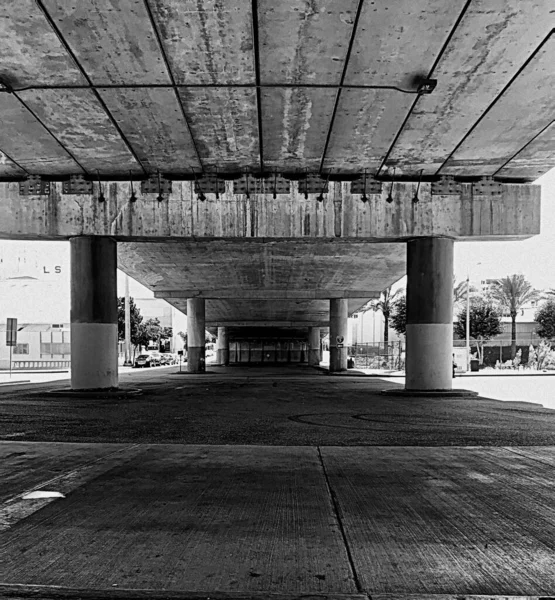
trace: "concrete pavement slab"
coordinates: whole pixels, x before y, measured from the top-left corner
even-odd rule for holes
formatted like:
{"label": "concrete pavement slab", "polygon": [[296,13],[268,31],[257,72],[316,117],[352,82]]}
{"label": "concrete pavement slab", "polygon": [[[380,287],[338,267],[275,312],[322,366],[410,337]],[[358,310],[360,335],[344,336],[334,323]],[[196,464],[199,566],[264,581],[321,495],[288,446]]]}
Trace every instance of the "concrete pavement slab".
{"label": "concrete pavement slab", "polygon": [[550,594],[555,588],[555,513],[552,507],[552,465],[518,455],[505,448],[321,448],[328,479],[335,495],[357,575],[363,589],[370,594],[431,594],[490,594],[521,595]]}
{"label": "concrete pavement slab", "polygon": [[349,594],[357,591],[316,448],[149,446],[131,462],[112,469],[16,524],[1,536],[3,563],[2,583],[50,585],[93,589],[124,588],[205,591]]}

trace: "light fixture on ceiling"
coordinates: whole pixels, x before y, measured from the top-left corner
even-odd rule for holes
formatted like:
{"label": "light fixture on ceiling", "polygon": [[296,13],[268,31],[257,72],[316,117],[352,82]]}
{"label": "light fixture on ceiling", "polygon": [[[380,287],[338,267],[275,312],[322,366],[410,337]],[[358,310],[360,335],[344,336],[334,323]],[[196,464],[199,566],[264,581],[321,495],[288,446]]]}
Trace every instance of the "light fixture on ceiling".
{"label": "light fixture on ceiling", "polygon": [[431,94],[437,86],[437,79],[425,78],[419,79],[417,90],[418,94]]}
{"label": "light fixture on ceiling", "polygon": [[319,202],[323,202],[324,200],[324,192],[326,188],[326,184],[328,183],[329,179],[329,173],[323,184],[319,195],[317,197],[317,201]]}
{"label": "light fixture on ceiling", "polygon": [[164,199],[161,190],[161,175],[159,170],[158,173],[158,193],[157,200],[158,202],[162,202]]}
{"label": "light fixture on ceiling", "polygon": [[412,202],[415,204],[419,202],[419,197],[418,195],[422,177],[423,169],[420,170],[419,178],[416,191],[412,199]]}
{"label": "light fixture on ceiling", "polygon": [[249,199],[250,199],[249,180],[249,174],[250,173],[246,172],[246,198]]}
{"label": "light fixture on ceiling", "polygon": [[4,79],[0,77],[0,92],[13,93],[13,89],[11,85]]}
{"label": "light fixture on ceiling", "polygon": [[131,177],[131,170],[130,173],[130,187],[131,193],[129,199],[129,201],[134,203],[135,202],[137,201],[137,197],[134,190],[133,181]]}
{"label": "light fixture on ceiling", "polygon": [[105,197],[103,191],[102,185],[100,179],[99,171],[97,169],[97,176],[99,188],[98,202],[102,203],[105,202]]}
{"label": "light fixture on ceiling", "polygon": [[368,199],[366,192],[366,191],[367,172],[365,168],[363,176],[364,185],[363,189],[363,193],[361,197],[361,201],[364,203],[365,203],[369,200]]}
{"label": "light fixture on ceiling", "polygon": [[206,201],[206,197],[204,193],[201,188],[200,182],[197,178],[197,176],[194,168],[192,166],[191,168],[196,186],[197,192],[197,199],[202,202]]}
{"label": "light fixture on ceiling", "polygon": [[394,200],[392,196],[392,192],[394,183],[395,170],[395,167],[393,167],[393,173],[391,178],[391,182],[388,195],[385,202],[392,203]]}

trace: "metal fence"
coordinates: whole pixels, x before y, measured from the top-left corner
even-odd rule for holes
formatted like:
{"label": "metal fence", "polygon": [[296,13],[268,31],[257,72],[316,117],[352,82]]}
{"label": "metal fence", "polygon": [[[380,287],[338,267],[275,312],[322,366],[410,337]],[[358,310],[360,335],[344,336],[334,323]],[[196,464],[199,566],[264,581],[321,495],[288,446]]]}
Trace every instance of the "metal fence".
{"label": "metal fence", "polygon": [[404,369],[405,363],[405,341],[387,342],[388,344],[381,342],[372,343],[355,344],[348,347],[348,356],[353,359],[355,368],[373,369],[380,370],[400,370]]}

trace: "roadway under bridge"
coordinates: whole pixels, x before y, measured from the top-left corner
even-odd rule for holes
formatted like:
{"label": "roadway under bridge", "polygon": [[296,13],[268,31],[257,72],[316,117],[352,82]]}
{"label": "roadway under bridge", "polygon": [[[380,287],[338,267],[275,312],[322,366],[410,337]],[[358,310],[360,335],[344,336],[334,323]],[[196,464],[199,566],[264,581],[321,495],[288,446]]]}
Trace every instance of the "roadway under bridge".
{"label": "roadway under bridge", "polygon": [[189,369],[204,369],[204,325],[219,326],[224,340],[227,328],[276,327],[305,332],[308,341],[318,339],[321,327],[330,327],[331,370],[346,369],[346,350],[338,340],[345,335],[347,315],[408,273],[407,388],[448,390],[451,386],[452,288],[453,243],[474,240],[518,240],[540,233],[540,188],[531,183],[555,165],[555,115],[552,97],[555,80],[555,9],[552,0],[405,0],[400,2],[277,0],[84,0],[75,4],[44,0],[0,1],[0,237],[16,239],[70,239],[72,247],[72,388],[117,387],[115,265],[189,315]]}

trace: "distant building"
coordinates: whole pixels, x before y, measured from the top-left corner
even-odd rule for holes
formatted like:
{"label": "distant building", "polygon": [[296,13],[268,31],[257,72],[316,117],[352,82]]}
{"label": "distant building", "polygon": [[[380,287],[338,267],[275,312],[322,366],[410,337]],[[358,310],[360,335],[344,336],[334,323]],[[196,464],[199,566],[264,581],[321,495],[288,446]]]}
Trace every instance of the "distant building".
{"label": "distant building", "polygon": [[[12,369],[48,369],[68,369],[70,365],[70,334],[69,323],[29,324],[18,322],[17,343],[12,349]],[[0,326],[0,369],[5,370],[9,369],[10,361],[10,348],[5,345],[6,329],[6,323],[2,322]]]}

